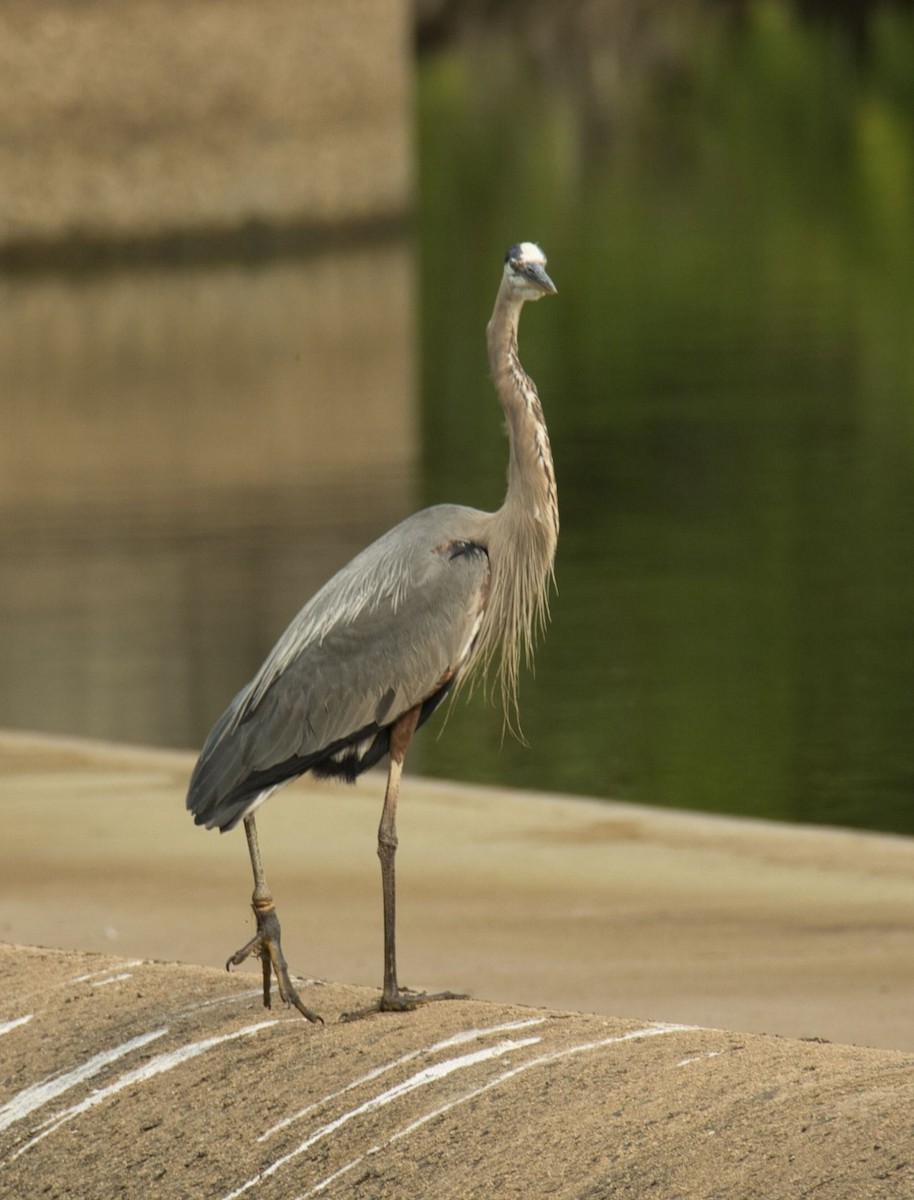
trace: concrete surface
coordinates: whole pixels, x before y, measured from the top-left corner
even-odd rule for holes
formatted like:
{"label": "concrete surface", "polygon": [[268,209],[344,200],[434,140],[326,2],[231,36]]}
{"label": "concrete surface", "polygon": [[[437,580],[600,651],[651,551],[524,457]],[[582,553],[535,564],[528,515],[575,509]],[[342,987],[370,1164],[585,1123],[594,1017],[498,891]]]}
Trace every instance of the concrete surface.
{"label": "concrete surface", "polygon": [[76,239],[88,244],[152,242],[160,255],[163,241],[192,231],[198,239],[225,237],[240,227],[329,229],[402,218],[412,202],[412,168],[410,102],[411,8],[402,0],[338,0],[333,4],[279,0],[143,0],[133,3],[8,0],[0,10],[0,97],[4,134],[0,144],[0,255],[40,258],[42,246]]}
{"label": "concrete surface", "polygon": [[815,1196],[817,1200],[908,1200],[914,1191],[910,1133],[914,1106],[914,1057],[899,1053],[471,1001],[431,1004],[411,1013],[375,1015],[347,1024],[334,1018],[372,998],[364,989],[310,983],[305,999],[323,1010],[328,1023],[314,1026],[282,1010],[266,1012],[241,976],[199,968],[8,946],[0,949],[0,1190],[4,1196],[208,1200],[303,1200],[317,1195],[365,1200],[490,1200],[494,1197],[665,1200],[768,1200]]}

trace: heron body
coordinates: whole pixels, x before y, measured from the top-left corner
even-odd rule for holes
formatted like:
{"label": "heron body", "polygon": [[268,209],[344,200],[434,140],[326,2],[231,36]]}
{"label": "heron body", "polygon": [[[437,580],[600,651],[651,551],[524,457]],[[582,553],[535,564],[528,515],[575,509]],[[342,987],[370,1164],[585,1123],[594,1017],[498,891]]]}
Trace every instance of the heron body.
{"label": "heron body", "polygon": [[[299,613],[253,680],[235,698],[206,742],[191,783],[195,822],[228,831],[270,789],[309,770],[318,775],[352,780],[387,754],[391,726],[397,717],[420,704],[420,725],[444,697],[472,651],[481,623],[491,573],[484,538],[485,513],[443,504],[415,514],[378,539],[332,578]],[[366,579],[379,581],[369,590]]]}
{"label": "heron body", "polygon": [[385,976],[381,1007],[408,1007],[395,979],[393,862],[396,846],[395,813],[402,761],[410,738],[460,679],[499,656],[503,696],[509,709],[515,704],[519,658],[531,652],[536,626],[544,621],[558,529],[556,489],[548,436],[536,388],[521,367],[517,351],[517,323],[523,303],[556,290],[544,271],[545,257],[531,242],[510,247],[487,336],[491,372],[506,418],[510,447],[506,500],[495,514],[444,503],[415,513],[376,540],[333,576],[297,614],[253,679],[237,695],[209,734],[192,776],[187,801],[196,823],[226,831],[244,819],[255,878],[254,908],[259,932],[229,963],[257,953],[263,962],[265,1003],[269,1004],[270,970],[276,971],[281,995],[313,1019],[292,985],[281,954],[275,905],[263,879],[253,811],[279,786],[305,772],[351,780],[389,755],[389,778],[379,837],[385,912]]}

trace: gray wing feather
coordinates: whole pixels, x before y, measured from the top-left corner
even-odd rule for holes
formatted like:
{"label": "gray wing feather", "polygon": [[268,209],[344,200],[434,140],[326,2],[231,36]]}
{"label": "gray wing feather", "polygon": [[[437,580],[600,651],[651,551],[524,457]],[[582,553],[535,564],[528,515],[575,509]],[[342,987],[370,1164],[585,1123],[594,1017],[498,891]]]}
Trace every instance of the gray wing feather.
{"label": "gray wing feather", "polygon": [[442,531],[430,517],[443,515],[433,508],[404,522],[360,554],[315,595],[288,627],[259,671],[232,723],[236,727],[258,711],[258,761],[269,764],[292,747],[299,755],[317,750],[376,721],[381,701],[387,698],[385,721],[391,721],[430,695],[440,684],[443,676],[458,666],[478,615],[482,590],[488,567],[485,559],[449,553],[453,538],[435,536]]}
{"label": "gray wing feather", "polygon": [[[237,715],[240,721],[248,710],[257,706],[270,687],[305,650],[335,635],[343,641],[342,649],[353,652],[365,647],[365,639],[354,634],[347,640],[346,632],[364,628],[376,617],[389,622],[396,617],[404,604],[421,605],[425,588],[433,589],[441,562],[434,549],[462,536],[452,531],[465,511],[456,506],[438,506],[415,514],[375,541],[346,565],[302,608],[272,650],[251,685],[251,691],[243,711]],[[447,603],[447,583],[442,595],[426,593],[426,602]],[[364,615],[365,627],[357,624]]]}
{"label": "gray wing feather", "polygon": [[484,553],[458,553],[453,545],[466,535],[472,510],[440,505],[415,515],[376,541],[333,577],[297,614],[253,680],[237,695],[209,736],[191,782],[187,805],[207,824],[221,824],[221,801],[251,776],[291,760],[305,760],[366,728],[387,724],[435,693],[465,659],[477,630],[487,588],[488,560]]}

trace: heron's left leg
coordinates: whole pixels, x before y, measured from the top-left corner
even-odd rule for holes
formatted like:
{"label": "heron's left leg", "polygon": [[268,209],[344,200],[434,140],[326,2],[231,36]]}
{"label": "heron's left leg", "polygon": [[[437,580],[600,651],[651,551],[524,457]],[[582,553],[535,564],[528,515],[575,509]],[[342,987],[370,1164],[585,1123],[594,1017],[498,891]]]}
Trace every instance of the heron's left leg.
{"label": "heron's left leg", "polygon": [[252,897],[252,906],[257,923],[257,933],[247,944],[230,957],[226,965],[226,970],[253,955],[259,956],[262,965],[264,1006],[270,1008],[272,974],[275,973],[281,998],[287,1005],[292,1004],[311,1022],[322,1022],[322,1018],[305,1005],[290,979],[281,946],[281,931],[273,897],[265,879],[254,816],[252,812],[243,819],[254,878],[254,891]]}

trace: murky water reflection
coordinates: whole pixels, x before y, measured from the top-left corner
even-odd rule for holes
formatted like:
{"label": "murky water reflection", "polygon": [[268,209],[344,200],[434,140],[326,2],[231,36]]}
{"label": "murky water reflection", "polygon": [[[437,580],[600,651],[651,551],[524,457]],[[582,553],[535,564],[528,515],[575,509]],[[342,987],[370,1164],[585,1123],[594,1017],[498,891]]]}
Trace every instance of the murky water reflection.
{"label": "murky water reflection", "polygon": [[[412,506],[417,434],[414,392],[411,256],[405,243],[253,269],[234,267],[104,274],[90,279],[9,279],[0,288],[0,360],[4,365],[4,401],[0,423],[0,625],[0,724],[194,746],[300,604],[333,570]],[[384,304],[371,299],[383,280]]]}

